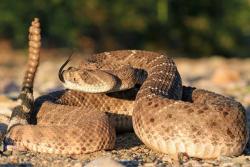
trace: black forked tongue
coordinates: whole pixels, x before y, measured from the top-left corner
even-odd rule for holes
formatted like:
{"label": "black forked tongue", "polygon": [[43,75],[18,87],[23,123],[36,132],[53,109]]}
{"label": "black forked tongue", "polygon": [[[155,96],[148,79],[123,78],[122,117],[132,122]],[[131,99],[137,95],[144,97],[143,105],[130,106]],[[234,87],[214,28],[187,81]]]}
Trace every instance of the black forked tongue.
{"label": "black forked tongue", "polygon": [[68,58],[63,64],[60,68],[58,74],[58,78],[59,76],[60,81],[65,82],[64,78],[63,77],[63,73],[64,69],[63,71],[64,68],[69,62],[70,61],[73,54],[71,54]]}

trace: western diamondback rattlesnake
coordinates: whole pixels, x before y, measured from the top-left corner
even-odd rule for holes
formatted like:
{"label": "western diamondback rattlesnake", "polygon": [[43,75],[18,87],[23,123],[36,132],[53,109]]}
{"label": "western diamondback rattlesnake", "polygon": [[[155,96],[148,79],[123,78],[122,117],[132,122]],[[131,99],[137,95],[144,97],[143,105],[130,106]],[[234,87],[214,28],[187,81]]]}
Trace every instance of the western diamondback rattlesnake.
{"label": "western diamondback rattlesnake", "polygon": [[[180,153],[187,153],[190,157],[213,158],[223,155],[238,155],[242,153],[248,138],[245,111],[241,104],[229,98],[208,91],[182,86],[181,79],[173,60],[165,55],[153,52],[132,50],[106,52],[94,55],[89,61],[83,63],[77,68],[71,67],[66,70],[62,70],[68,61],[63,65],[59,72],[59,76],[69,90],[54,92],[36,99],[32,110],[32,96],[33,81],[38,62],[40,43],[40,29],[38,19],[34,20],[30,29],[30,52],[28,68],[20,97],[22,104],[14,109],[10,123],[7,143],[12,142],[17,149],[25,148],[33,151],[63,154],[78,154],[113,148],[115,141],[115,131],[114,127],[118,130],[128,130],[133,128],[137,136],[149,147],[155,150],[172,155]],[[105,94],[83,93],[85,92],[110,92]],[[29,120],[37,125],[29,125],[23,120]],[[138,93],[135,87],[137,83],[141,85]],[[112,91],[127,90],[119,92]]]}

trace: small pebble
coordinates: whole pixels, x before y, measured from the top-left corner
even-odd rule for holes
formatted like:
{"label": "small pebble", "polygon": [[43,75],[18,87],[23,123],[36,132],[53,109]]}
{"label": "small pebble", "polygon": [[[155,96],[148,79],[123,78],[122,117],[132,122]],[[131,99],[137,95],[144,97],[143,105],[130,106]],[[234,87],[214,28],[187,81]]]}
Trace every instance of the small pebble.
{"label": "small pebble", "polygon": [[106,158],[99,158],[97,159],[92,161],[85,166],[86,167],[124,167],[123,165],[116,161],[110,158],[104,157]]}

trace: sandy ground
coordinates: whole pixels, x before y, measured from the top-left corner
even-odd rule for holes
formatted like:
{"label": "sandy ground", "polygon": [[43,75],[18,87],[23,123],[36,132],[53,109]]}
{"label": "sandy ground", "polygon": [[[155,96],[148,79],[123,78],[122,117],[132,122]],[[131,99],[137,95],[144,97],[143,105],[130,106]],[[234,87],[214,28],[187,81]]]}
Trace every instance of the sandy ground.
{"label": "sandy ground", "polygon": [[[242,156],[236,157],[220,157],[215,160],[205,160],[190,158],[185,158],[181,161],[177,161],[172,159],[167,155],[154,152],[141,143],[134,133],[125,133],[118,136],[115,149],[111,151],[102,151],[84,155],[72,156],[62,156],[46,154],[42,154],[29,152],[17,152],[12,155],[0,154],[0,164],[8,166],[83,166],[92,160],[104,157],[112,158],[125,166],[212,166],[250,166],[250,143],[246,148]],[[196,59],[176,58],[175,60],[182,77],[184,84],[206,89],[220,93],[234,98],[242,103],[249,114],[250,110],[250,59],[226,59],[219,57],[211,57],[209,58]],[[0,50],[0,107],[10,102],[5,97],[9,97],[13,98],[17,96],[22,80],[26,60],[25,51],[4,51]],[[64,50],[43,50],[41,62],[35,84],[34,93],[36,97],[51,91],[62,88],[58,79],[57,74],[59,68],[69,54],[69,52]],[[74,57],[73,64],[82,59],[83,55],[77,52]]]}

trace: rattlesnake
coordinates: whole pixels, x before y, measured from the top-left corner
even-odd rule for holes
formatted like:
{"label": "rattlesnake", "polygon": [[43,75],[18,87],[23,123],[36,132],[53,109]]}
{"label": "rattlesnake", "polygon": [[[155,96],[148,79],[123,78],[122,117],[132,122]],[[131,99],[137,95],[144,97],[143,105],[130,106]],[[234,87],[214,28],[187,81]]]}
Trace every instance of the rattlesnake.
{"label": "rattlesnake", "polygon": [[[113,149],[115,141],[115,129],[125,131],[133,129],[141,141],[150,148],[157,151],[175,156],[179,153],[186,153],[190,156],[202,158],[213,158],[223,155],[238,155],[242,153],[248,138],[245,110],[241,104],[230,98],[205,90],[182,86],[181,78],[173,60],[165,55],[154,52],[134,50],[124,50],[100,53],[95,55],[87,61],[81,63],[78,68],[71,67],[66,70],[62,70],[69,60],[65,63],[59,71],[59,77],[68,89],[51,93],[40,97],[35,101],[33,110],[32,97],[33,80],[38,63],[40,43],[40,28],[38,19],[35,19],[30,29],[30,50],[29,63],[21,94],[18,98],[23,102],[13,112],[6,141],[7,144],[12,143],[16,149],[28,149],[34,151],[61,154],[78,154],[91,152],[103,149]],[[28,120],[35,125],[26,125],[27,121],[21,120]]]}

